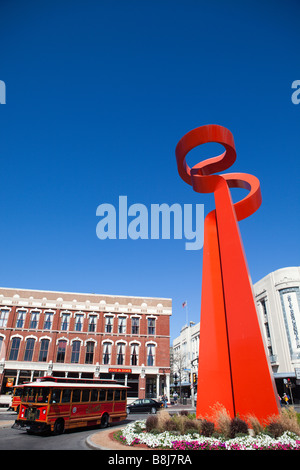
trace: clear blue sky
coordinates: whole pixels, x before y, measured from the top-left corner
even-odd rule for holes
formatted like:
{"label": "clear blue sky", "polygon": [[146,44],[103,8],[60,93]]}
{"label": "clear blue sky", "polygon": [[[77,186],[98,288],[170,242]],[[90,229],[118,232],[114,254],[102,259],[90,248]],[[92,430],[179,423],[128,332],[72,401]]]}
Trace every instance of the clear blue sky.
{"label": "clear blue sky", "polygon": [[300,42],[300,4],[296,1],[167,0],[27,1],[2,0],[0,8],[1,65],[0,77],[6,84],[6,105],[0,105],[1,134],[0,145],[1,171],[0,199],[1,209],[1,286],[39,289],[173,298],[171,339],[177,336],[186,320],[182,302],[188,300],[189,319],[198,322],[200,314],[202,251],[185,251],[183,240],[99,240],[96,236],[96,207],[103,203],[117,204],[119,195],[127,195],[129,204],[142,203],[149,207],[154,203],[203,203],[207,214],[213,207],[213,195],[198,195],[178,177],[174,151],[178,140],[189,130],[204,124],[219,124],[229,128],[234,135],[238,158],[230,170],[255,174],[261,181],[263,204],[257,213],[239,224],[253,282],[281,267],[299,265],[299,229],[300,105],[291,103],[292,82],[300,78],[299,46]]}

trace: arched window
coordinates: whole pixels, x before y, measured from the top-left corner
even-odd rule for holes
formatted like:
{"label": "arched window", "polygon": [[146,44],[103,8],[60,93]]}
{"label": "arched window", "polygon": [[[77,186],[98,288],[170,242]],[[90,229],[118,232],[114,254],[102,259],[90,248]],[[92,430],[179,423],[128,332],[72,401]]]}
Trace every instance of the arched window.
{"label": "arched window", "polygon": [[34,349],[35,343],[35,339],[33,338],[28,338],[26,341],[24,357],[24,361],[32,361]]}
{"label": "arched window", "polygon": [[60,363],[64,363],[65,359],[66,350],[67,342],[66,340],[59,340],[58,342],[57,353],[56,362]]}
{"label": "arched window", "polygon": [[46,329],[50,330],[52,327],[53,318],[54,312],[50,311],[46,311],[45,313],[44,311],[44,329]]}
{"label": "arched window", "polygon": [[132,342],[131,347],[130,364],[134,366],[138,365],[139,348],[139,344],[137,343],[133,343]]}
{"label": "arched window", "polygon": [[61,317],[61,330],[63,331],[67,331],[69,329],[70,317],[70,313],[68,312],[62,312]]}
{"label": "arched window", "polygon": [[126,332],[126,316],[119,316],[118,319],[118,333],[121,334],[125,334]]}
{"label": "arched window", "polygon": [[36,310],[32,310],[30,313],[30,323],[29,328],[32,329],[36,329],[38,326],[40,311]]}
{"label": "arched window", "polygon": [[83,314],[76,314],[75,317],[75,331],[82,331],[83,327],[83,321],[84,317]]}
{"label": "arched window", "polygon": [[155,345],[150,343],[150,344],[147,345],[147,366],[154,366],[155,364]]}
{"label": "arched window", "polygon": [[2,328],[7,326],[8,317],[9,315],[10,309],[2,308],[0,311],[0,327]]}
{"label": "arched window", "polygon": [[72,350],[71,359],[71,363],[77,363],[79,362],[80,350],[80,344],[81,342],[77,340],[74,340],[72,343]]}
{"label": "arched window", "polygon": [[23,328],[24,326],[26,314],[26,310],[18,310],[16,325],[16,328]]}
{"label": "arched window", "polygon": [[47,358],[50,341],[49,339],[42,339],[41,342],[39,357],[39,361],[42,362],[47,362]]}
{"label": "arched window", "polygon": [[94,341],[88,341],[86,344],[86,348],[85,363],[88,364],[93,364],[94,354],[94,348],[95,344]]}
{"label": "arched window", "polygon": [[89,318],[88,331],[91,332],[95,332],[96,330],[97,316],[95,315],[90,315]]}
{"label": "arched window", "polygon": [[117,364],[119,365],[123,365],[125,360],[125,344],[123,343],[118,343],[117,346]]}
{"label": "arched window", "polygon": [[109,316],[105,316],[105,333],[112,333],[113,329],[113,316],[107,315]]}
{"label": "arched window", "polygon": [[20,345],[21,338],[19,337],[13,337],[11,343],[11,347],[10,351],[9,360],[17,360],[18,356],[19,349]]}
{"label": "arched window", "polygon": [[103,364],[110,364],[111,356],[111,343],[109,342],[104,342],[103,345]]}

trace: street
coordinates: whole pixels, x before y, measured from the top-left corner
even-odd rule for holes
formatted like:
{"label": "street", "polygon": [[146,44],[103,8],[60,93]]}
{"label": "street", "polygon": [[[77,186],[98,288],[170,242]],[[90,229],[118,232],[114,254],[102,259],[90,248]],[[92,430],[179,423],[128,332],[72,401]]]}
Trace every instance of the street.
{"label": "street", "polygon": [[[15,420],[17,415],[15,412],[10,412],[0,411],[0,450],[91,450],[86,443],[86,440],[88,436],[94,433],[103,431],[98,427],[94,427],[71,430],[59,435],[39,436],[41,435],[30,435],[24,430],[11,429],[11,424],[7,423]],[[119,424],[126,424],[134,420],[145,419],[149,415],[146,413],[142,414],[135,414],[129,415],[125,421],[110,425],[111,430],[112,429],[121,425]]]}

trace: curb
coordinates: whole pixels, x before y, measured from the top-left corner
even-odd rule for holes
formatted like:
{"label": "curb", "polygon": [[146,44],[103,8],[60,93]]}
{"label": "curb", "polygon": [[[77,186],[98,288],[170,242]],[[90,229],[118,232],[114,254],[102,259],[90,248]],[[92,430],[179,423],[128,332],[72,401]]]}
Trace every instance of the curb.
{"label": "curb", "polygon": [[112,450],[110,449],[97,444],[93,443],[91,439],[94,434],[92,435],[87,437],[86,442],[87,446],[93,450]]}
{"label": "curb", "polygon": [[[86,438],[86,442],[87,446],[93,450],[104,450],[108,451],[113,450],[131,450],[133,449],[128,449],[128,446],[122,445],[121,443],[115,442],[108,438],[108,435],[112,432],[118,431],[119,430],[126,426],[125,425],[120,427],[114,428],[110,428],[110,427],[107,429],[90,435]],[[93,441],[93,437],[97,437],[98,435],[100,439],[108,441],[109,440],[112,444],[111,448]]]}

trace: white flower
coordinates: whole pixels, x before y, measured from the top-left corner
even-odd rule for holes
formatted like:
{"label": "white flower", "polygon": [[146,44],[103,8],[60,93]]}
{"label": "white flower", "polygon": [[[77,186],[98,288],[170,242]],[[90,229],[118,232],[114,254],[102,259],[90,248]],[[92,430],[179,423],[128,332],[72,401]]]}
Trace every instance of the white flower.
{"label": "white flower", "polygon": [[252,450],[271,447],[273,445],[280,444],[289,445],[293,448],[300,448],[297,442],[298,437],[289,432],[285,432],[280,438],[276,439],[264,434],[253,437],[249,436],[245,436],[227,440],[220,438],[210,438],[200,435],[196,432],[191,435],[179,435],[166,431],[160,434],[155,434],[139,431],[146,429],[146,421],[144,420],[129,423],[122,431],[123,436],[127,445],[131,445],[137,439],[144,444],[151,448],[162,447],[169,448],[173,448],[173,441],[197,442],[200,444],[206,443],[218,445],[220,442],[225,444],[225,448],[228,450],[236,449],[245,450]]}

